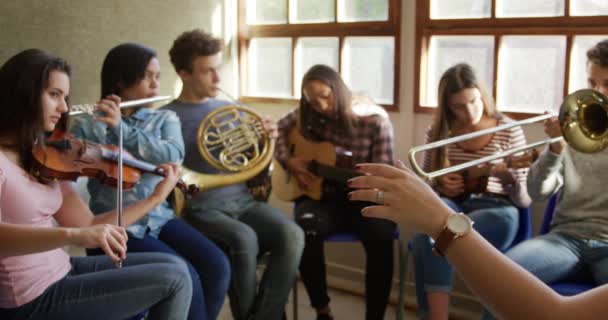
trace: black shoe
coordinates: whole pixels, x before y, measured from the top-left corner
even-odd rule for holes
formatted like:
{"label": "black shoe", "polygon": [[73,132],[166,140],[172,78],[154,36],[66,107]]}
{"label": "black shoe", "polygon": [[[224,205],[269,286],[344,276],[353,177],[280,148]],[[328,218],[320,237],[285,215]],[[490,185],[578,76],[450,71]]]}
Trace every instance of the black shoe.
{"label": "black shoe", "polygon": [[327,314],[318,314],[316,320],[334,320],[334,319],[331,315]]}

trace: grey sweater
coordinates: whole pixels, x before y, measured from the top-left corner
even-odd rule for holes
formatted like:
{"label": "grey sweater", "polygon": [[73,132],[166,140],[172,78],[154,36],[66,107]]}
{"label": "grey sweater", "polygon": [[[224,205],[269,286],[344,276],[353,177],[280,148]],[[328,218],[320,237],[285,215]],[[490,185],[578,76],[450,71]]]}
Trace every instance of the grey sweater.
{"label": "grey sweater", "polygon": [[530,168],[527,182],[529,195],[534,200],[544,200],[550,197],[555,192],[560,191],[555,213],[551,226],[551,231],[558,231],[580,239],[591,239],[608,241],[608,193],[602,188],[608,186],[608,150],[592,154],[581,153],[566,146],[560,155],[556,155],[547,148],[541,154],[539,158]]}

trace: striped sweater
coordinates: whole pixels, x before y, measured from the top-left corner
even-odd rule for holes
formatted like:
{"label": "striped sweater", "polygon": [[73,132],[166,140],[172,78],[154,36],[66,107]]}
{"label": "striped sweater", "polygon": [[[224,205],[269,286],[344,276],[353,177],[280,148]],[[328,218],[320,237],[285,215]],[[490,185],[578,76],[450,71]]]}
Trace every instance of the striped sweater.
{"label": "striped sweater", "polygon": [[[457,144],[448,145],[448,159],[451,165],[455,165],[484,157],[525,145],[526,139],[521,127],[512,127],[512,128],[496,132],[489,143],[481,149],[472,152],[464,150]],[[516,206],[521,207],[528,207],[530,204],[530,199],[527,193],[527,187],[526,183],[528,168],[521,169],[512,169],[518,182],[514,187],[508,189],[500,183],[499,177],[489,176],[486,192],[507,195]],[[436,149],[425,152],[422,166],[425,171],[430,171],[432,154]],[[512,122],[510,118],[503,116],[498,123],[499,126]],[[426,143],[432,142],[430,139],[431,127],[426,132]],[[497,163],[504,162],[501,158],[491,163]]]}

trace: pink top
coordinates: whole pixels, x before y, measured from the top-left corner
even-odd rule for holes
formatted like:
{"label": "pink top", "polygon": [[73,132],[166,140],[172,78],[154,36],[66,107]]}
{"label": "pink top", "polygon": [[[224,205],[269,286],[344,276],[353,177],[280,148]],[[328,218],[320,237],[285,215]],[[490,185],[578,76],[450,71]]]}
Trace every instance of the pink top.
{"label": "pink top", "polygon": [[[53,183],[49,185],[41,184],[30,177],[23,169],[12,162],[0,151],[0,223],[6,223],[24,225],[41,228],[48,228],[53,227],[52,217],[58,211],[62,204],[62,192],[74,192],[67,184]],[[48,287],[62,278],[70,271],[71,265],[68,256],[63,249],[59,248],[49,251],[18,256],[0,256],[0,308],[14,308],[26,304],[41,295]]]}

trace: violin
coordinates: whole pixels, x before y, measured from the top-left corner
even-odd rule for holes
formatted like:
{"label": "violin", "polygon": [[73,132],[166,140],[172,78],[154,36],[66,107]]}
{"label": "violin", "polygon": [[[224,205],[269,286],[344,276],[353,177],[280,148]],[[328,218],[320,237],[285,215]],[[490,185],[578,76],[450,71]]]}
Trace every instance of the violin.
{"label": "violin", "polygon": [[[463,176],[465,187],[464,193],[453,198],[451,198],[457,202],[461,202],[468,198],[471,193],[481,193],[485,192],[493,165],[487,163],[482,165],[465,169],[459,172]],[[521,155],[515,156],[513,155],[505,158],[504,162],[508,168],[516,169],[527,168],[537,159],[539,154],[535,148],[530,150],[526,151]]]}
{"label": "violin", "polygon": [[[119,156],[118,147],[111,145],[98,144],[83,139],[79,139],[70,134],[56,130],[50,137],[46,139],[44,145],[38,143],[33,147],[34,167],[34,175],[39,179],[48,181],[55,179],[76,181],[78,177],[83,176],[96,179],[102,183],[111,186],[116,186],[118,181],[118,164]],[[127,190],[133,188],[140,179],[143,173],[150,173],[162,176],[167,175],[162,169],[155,165],[137,159],[123,149],[123,189]],[[191,196],[199,191],[196,185],[187,185],[180,179],[176,186],[185,194]]]}

